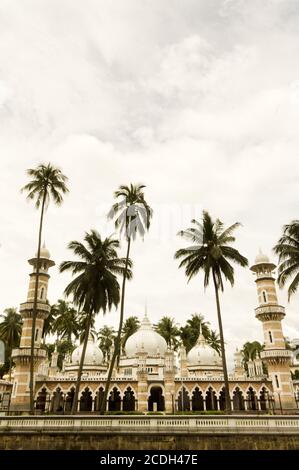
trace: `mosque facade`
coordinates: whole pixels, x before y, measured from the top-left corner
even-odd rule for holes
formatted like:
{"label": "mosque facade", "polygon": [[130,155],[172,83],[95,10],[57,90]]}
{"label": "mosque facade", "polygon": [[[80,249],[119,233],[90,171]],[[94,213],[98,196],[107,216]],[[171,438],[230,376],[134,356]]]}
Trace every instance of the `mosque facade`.
{"label": "mosque facade", "polygon": [[[183,346],[177,353],[167,347],[165,339],[155,331],[147,315],[145,315],[138,331],[128,338],[117,368],[113,372],[106,408],[109,411],[161,412],[223,410],[225,405],[223,369],[221,357],[207,342],[200,331],[196,345],[187,354]],[[248,372],[244,370],[241,352],[237,350],[235,354],[234,370],[229,376],[229,390],[233,411],[250,412],[283,410],[293,413],[297,408],[297,400],[299,393],[299,384],[293,384],[290,371],[293,352],[286,349],[282,328],[282,321],[285,315],[285,310],[278,302],[274,274],[275,265],[263,254],[259,254],[251,268],[255,276],[259,304],[255,310],[256,319],[261,322],[264,334],[264,349],[260,357],[248,363]],[[34,355],[35,405],[37,412],[67,413],[71,410],[80,358],[82,353],[82,344],[75,348],[72,354],[65,358],[62,370],[57,367],[58,354],[55,350],[49,363],[42,345],[43,324],[50,310],[50,306],[47,297],[49,270],[55,263],[51,260],[49,251],[44,246],[41,252]],[[20,347],[13,351],[13,359],[16,364],[11,399],[11,410],[20,413],[29,411],[29,380],[32,315],[36,279],[37,257],[28,261],[33,268],[30,277],[27,299],[20,307],[23,323]],[[91,336],[89,335],[78,402],[78,411],[84,413],[94,413],[99,412],[103,397],[108,368],[101,350]],[[262,364],[266,364],[267,374]]]}

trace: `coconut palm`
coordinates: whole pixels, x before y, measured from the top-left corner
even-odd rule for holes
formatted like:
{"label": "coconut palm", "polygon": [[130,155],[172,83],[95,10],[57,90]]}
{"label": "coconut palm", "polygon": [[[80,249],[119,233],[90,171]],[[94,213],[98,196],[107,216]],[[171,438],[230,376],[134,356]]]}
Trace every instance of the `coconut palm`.
{"label": "coconut palm", "polygon": [[279,256],[278,275],[278,285],[283,288],[289,279],[291,282],[288,288],[288,299],[290,300],[291,296],[297,291],[299,284],[299,220],[294,220],[289,224],[284,226],[283,230],[283,234],[274,248],[274,252]]}
{"label": "coconut palm", "polygon": [[123,325],[122,331],[121,346],[123,351],[125,349],[125,345],[129,337],[139,330],[140,322],[137,316],[129,316],[125,321]]}
{"label": "coconut palm", "polygon": [[[122,199],[114,204],[108,214],[108,218],[115,219],[115,227],[119,230],[120,234],[124,234],[127,244],[126,260],[129,260],[131,243],[139,235],[143,238],[146,232],[149,228],[152,215],[152,210],[145,199],[143,190],[146,186],[138,184],[136,185],[130,184],[130,186],[120,186],[118,190],[114,193],[115,198]],[[120,353],[122,328],[123,328],[126,279],[127,279],[126,273],[128,266],[128,262],[125,267],[122,284],[120,313],[118,330],[116,338],[114,351],[110,362],[106,384],[103,399],[101,405],[100,413],[103,414],[107,398],[112,374],[116,359]]]}
{"label": "coconut palm", "polygon": [[29,384],[30,394],[30,413],[34,414],[34,344],[37,309],[37,303],[39,279],[40,267],[40,257],[44,214],[51,200],[58,206],[62,204],[63,200],[63,195],[67,193],[68,189],[66,185],[67,177],[57,168],[48,163],[49,164],[40,164],[36,169],[27,169],[27,175],[32,179],[20,190],[27,193],[27,199],[35,201],[35,207],[40,210],[40,216],[38,238],[36,273],[34,296],[32,315],[31,348],[30,367],[30,380]]}
{"label": "coconut palm", "polygon": [[0,339],[4,341],[5,344],[9,351],[9,380],[11,380],[12,360],[12,352],[13,348],[18,346],[20,341],[22,328],[22,318],[15,308],[8,308],[4,310],[4,315],[0,315],[0,317],[2,320],[0,324]]}
{"label": "coconut palm", "polygon": [[216,331],[210,330],[209,337],[208,335],[207,340],[210,346],[220,355],[221,349],[221,343],[219,335]]}
{"label": "coconut palm", "polygon": [[189,281],[201,271],[204,273],[204,285],[205,289],[209,285],[211,277],[214,285],[221,346],[221,352],[225,386],[225,391],[226,411],[231,412],[231,404],[229,394],[229,386],[225,352],[225,348],[220,305],[219,292],[224,290],[223,276],[233,287],[234,283],[234,270],[230,262],[233,262],[243,267],[248,266],[248,260],[229,244],[235,241],[233,233],[240,224],[236,223],[225,229],[224,225],[219,219],[213,220],[207,211],[203,211],[202,223],[192,219],[192,227],[178,234],[192,242],[192,246],[178,250],[175,254],[175,259],[182,259],[179,266],[185,268],[185,273]]}
{"label": "coconut palm", "polygon": [[166,316],[163,316],[156,326],[155,328],[158,333],[164,338],[166,342],[168,347],[171,349],[176,350],[179,344],[178,335],[179,337],[180,331],[176,324],[174,319],[170,317]]}
{"label": "coconut palm", "polygon": [[115,337],[115,332],[114,328],[104,325],[99,331],[98,333],[99,345],[100,348],[103,353],[105,362],[109,360],[111,349],[114,343]]}
{"label": "coconut palm", "polygon": [[72,342],[73,337],[76,339],[79,335],[79,326],[78,313],[76,309],[68,302],[64,300],[59,299],[56,305],[53,306],[53,310],[55,311],[55,319],[52,327],[52,331],[57,333],[58,337],[62,340],[64,339],[68,341],[68,342]]}
{"label": "coconut palm", "polygon": [[120,242],[109,237],[103,240],[97,231],[91,230],[84,238],[85,244],[77,241],[73,241],[69,243],[68,248],[72,250],[79,260],[75,261],[65,261],[60,264],[60,272],[71,271],[73,276],[76,276],[69,284],[64,291],[66,296],[72,296],[74,304],[85,313],[85,332],[82,353],[80,361],[71,414],[74,414],[77,409],[78,397],[89,332],[95,315],[101,311],[105,314],[106,311],[118,306],[120,298],[120,287],[116,276],[125,274],[127,278],[131,278],[131,263],[130,259],[119,258],[117,252]]}
{"label": "coconut palm", "polygon": [[209,322],[206,322],[202,314],[196,314],[196,313],[191,316],[191,318],[187,320],[186,325],[180,328],[180,337],[183,344],[188,353],[195,345],[197,341],[200,331],[201,331],[205,339],[208,339],[210,334]]}
{"label": "coconut palm", "polygon": [[54,332],[53,328],[57,314],[58,313],[56,307],[56,305],[52,305],[51,308],[50,312],[47,318],[45,319],[43,327],[43,333],[42,335],[44,343],[44,345],[46,341],[46,337],[51,334],[55,333],[55,330]]}

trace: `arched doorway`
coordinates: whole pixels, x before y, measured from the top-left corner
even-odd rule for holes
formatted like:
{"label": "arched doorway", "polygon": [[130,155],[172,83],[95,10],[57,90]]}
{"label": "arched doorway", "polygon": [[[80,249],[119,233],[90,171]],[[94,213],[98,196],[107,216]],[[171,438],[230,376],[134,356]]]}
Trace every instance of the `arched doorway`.
{"label": "arched doorway", "polygon": [[114,387],[110,393],[110,394],[108,402],[108,410],[111,411],[120,411],[121,409],[121,400],[120,391],[116,388],[118,387]]}
{"label": "arched doorway", "polygon": [[[97,392],[96,394],[95,405],[95,410],[98,411],[101,409],[102,401],[104,397],[104,388],[102,387],[100,387]],[[106,410],[106,406],[104,409]]]}
{"label": "arched doorway", "polygon": [[209,387],[206,394],[206,410],[217,410],[217,400],[216,393],[212,387]]}
{"label": "arched doorway", "polygon": [[135,411],[135,398],[133,390],[132,391],[131,387],[128,387],[124,393],[123,400],[123,411]]}
{"label": "arched doorway", "polygon": [[189,394],[185,387],[182,387],[184,388],[180,390],[178,395],[177,406],[178,411],[190,411],[190,401]]}
{"label": "arched doorway", "polygon": [[238,411],[245,410],[245,406],[244,397],[242,392],[239,388],[237,386],[233,393],[233,410]]}
{"label": "arched doorway", "polygon": [[256,410],[258,409],[257,404],[257,399],[256,394],[252,387],[250,387],[247,392],[247,406],[248,410]]}
{"label": "arched doorway", "polygon": [[196,387],[193,392],[192,397],[192,410],[195,411],[200,411],[204,410],[204,401],[202,393],[199,389],[200,388]]}
{"label": "arched doorway", "polygon": [[219,406],[220,410],[224,411],[226,407],[224,406],[226,405],[225,400],[225,390],[226,389],[222,388],[219,395]]}
{"label": "arched doorway", "polygon": [[268,393],[265,387],[263,387],[260,392],[260,406],[261,410],[267,410],[268,406],[267,402],[268,394]]}
{"label": "arched doorway", "polygon": [[67,391],[65,402],[65,412],[70,412],[72,409],[75,392],[75,390],[76,389],[72,388],[71,389],[68,393]]}
{"label": "arched doorway", "polygon": [[58,412],[63,412],[63,408],[64,402],[63,397],[63,393],[60,388],[57,388],[53,395],[51,403],[51,411],[55,413]]}
{"label": "arched doorway", "polygon": [[45,411],[46,405],[47,396],[47,392],[46,388],[43,388],[38,394],[36,401],[36,409],[41,411]]}
{"label": "arched doorway", "polygon": [[80,411],[84,411],[84,412],[88,411],[92,411],[92,393],[87,386],[83,392],[82,392],[80,400]]}
{"label": "arched doorway", "polygon": [[150,391],[150,395],[148,399],[148,411],[164,411],[165,409],[165,402],[162,389],[160,386],[153,386]]}

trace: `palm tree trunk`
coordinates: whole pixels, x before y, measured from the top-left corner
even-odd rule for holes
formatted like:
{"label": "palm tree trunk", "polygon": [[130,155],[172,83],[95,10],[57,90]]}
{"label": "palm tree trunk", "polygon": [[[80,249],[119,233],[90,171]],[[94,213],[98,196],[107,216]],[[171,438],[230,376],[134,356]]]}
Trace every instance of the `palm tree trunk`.
{"label": "palm tree trunk", "polygon": [[126,258],[125,268],[123,277],[121,297],[121,306],[118,333],[116,338],[114,352],[110,363],[107,380],[105,385],[105,389],[103,398],[100,409],[100,414],[104,414],[106,407],[106,403],[112,375],[113,370],[116,358],[118,356],[121,343],[121,336],[123,324],[124,314],[124,308],[125,290],[129,257],[131,241],[131,237],[129,237],[128,240]]}
{"label": "palm tree trunk", "polygon": [[225,352],[224,339],[222,323],[219,296],[219,290],[214,271],[213,272],[213,278],[215,290],[216,301],[217,309],[217,313],[219,329],[221,348],[222,361],[224,377],[225,391],[225,404],[226,412],[229,413],[231,412],[231,404],[229,390],[229,385],[227,368]]}
{"label": "palm tree trunk", "polygon": [[41,243],[43,222],[46,197],[46,192],[44,192],[41,208],[41,212],[39,228],[38,246],[35,285],[34,298],[32,314],[32,323],[31,340],[30,363],[30,380],[29,384],[30,396],[30,414],[34,414],[34,353],[35,337],[35,333],[37,310],[38,284],[39,284],[40,260]]}
{"label": "palm tree trunk", "polygon": [[92,313],[91,311],[88,315],[88,319],[87,323],[86,328],[83,345],[82,354],[80,360],[79,368],[78,373],[76,384],[74,397],[71,412],[72,415],[76,413],[77,411],[78,400],[79,392],[81,381],[81,377],[82,375],[84,362],[86,351],[88,341],[91,322]]}

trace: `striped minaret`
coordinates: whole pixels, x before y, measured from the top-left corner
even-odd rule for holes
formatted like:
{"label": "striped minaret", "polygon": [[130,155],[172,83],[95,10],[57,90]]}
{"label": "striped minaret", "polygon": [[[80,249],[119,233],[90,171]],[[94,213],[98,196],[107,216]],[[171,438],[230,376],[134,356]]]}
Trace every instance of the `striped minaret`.
{"label": "striped minaret", "polygon": [[292,354],[286,347],[281,322],[285,315],[285,310],[283,306],[279,305],[276,290],[275,280],[273,272],[277,265],[270,262],[269,258],[261,252],[256,258],[255,263],[250,269],[255,273],[259,306],[255,310],[256,318],[263,323],[264,339],[264,349],[261,353],[261,358],[267,365],[269,377],[272,381],[276,408],[289,409],[296,408],[294,393],[290,370],[290,362]]}
{"label": "striped minaret", "polygon": [[[13,360],[15,364],[14,379],[11,406],[12,410],[28,411],[30,407],[30,398],[29,389],[30,369],[32,322],[32,317],[35,288],[36,284],[37,256],[28,261],[33,268],[30,278],[27,298],[26,302],[21,304],[20,311],[23,321],[20,345],[18,349],[13,350]],[[35,337],[34,370],[36,372],[39,366],[46,356],[46,349],[40,349],[44,322],[50,312],[50,306],[47,299],[47,295],[49,276],[48,269],[56,264],[50,258],[50,254],[45,245],[41,248],[40,257],[40,265],[38,285],[38,295]]]}

